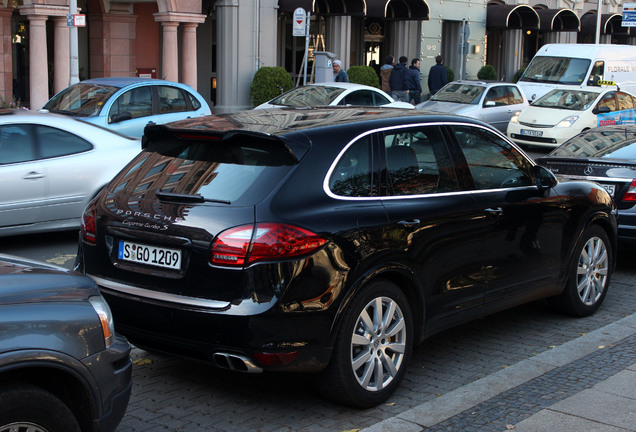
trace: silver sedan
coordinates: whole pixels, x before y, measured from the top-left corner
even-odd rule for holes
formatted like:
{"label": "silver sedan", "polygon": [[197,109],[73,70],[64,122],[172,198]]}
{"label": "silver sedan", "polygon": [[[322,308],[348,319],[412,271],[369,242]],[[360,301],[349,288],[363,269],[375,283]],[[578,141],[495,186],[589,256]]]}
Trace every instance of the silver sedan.
{"label": "silver sedan", "polygon": [[141,149],[140,141],[70,117],[29,111],[5,111],[0,114],[0,236],[79,228],[84,207]]}

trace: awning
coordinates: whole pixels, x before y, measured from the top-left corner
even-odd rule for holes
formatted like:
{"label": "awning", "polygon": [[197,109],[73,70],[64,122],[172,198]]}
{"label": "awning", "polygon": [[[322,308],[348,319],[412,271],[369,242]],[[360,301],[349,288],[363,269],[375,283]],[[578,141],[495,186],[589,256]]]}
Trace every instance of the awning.
{"label": "awning", "polygon": [[540,31],[544,32],[555,31],[579,31],[582,26],[577,14],[573,10],[565,8],[560,9],[535,9],[540,19]]}
{"label": "awning", "polygon": [[365,12],[365,4],[364,0],[349,0],[345,1],[339,0],[314,0],[314,12],[318,15],[337,15],[360,16],[364,16]]}
{"label": "awning", "polygon": [[306,12],[313,12],[313,6],[314,0],[278,0],[279,11],[284,12],[294,12],[298,7],[305,9]]}
{"label": "awning", "polygon": [[487,29],[538,29],[540,20],[536,11],[530,5],[489,5],[487,8]]}
{"label": "awning", "polygon": [[[630,27],[621,27],[622,19],[622,15],[617,13],[615,14],[601,14],[601,29],[600,34],[617,35],[628,35],[630,32]],[[581,33],[586,34],[596,34],[597,14],[593,13],[587,13],[581,17]]]}

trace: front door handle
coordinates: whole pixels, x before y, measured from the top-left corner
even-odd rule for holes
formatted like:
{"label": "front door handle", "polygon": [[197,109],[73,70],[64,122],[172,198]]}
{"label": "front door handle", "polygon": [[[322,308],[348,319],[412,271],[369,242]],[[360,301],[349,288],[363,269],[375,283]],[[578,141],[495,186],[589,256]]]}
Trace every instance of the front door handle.
{"label": "front door handle", "polygon": [[28,180],[36,180],[44,177],[44,173],[33,171],[31,171],[23,177],[23,179]]}

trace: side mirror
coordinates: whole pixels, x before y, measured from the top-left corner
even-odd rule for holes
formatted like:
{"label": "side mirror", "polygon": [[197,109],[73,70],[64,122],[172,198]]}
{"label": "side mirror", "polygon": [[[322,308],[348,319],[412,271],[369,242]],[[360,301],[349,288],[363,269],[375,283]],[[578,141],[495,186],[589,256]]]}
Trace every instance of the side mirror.
{"label": "side mirror", "polygon": [[123,121],[132,119],[132,114],[129,112],[121,112],[121,113],[113,115],[110,119],[109,123],[117,123]]}
{"label": "side mirror", "polygon": [[606,106],[598,108],[596,108],[592,111],[594,115],[595,114],[601,114],[608,113],[610,112],[610,108]]}
{"label": "side mirror", "polygon": [[484,103],[484,107],[492,107],[496,106],[496,105],[495,101],[489,100]]}
{"label": "side mirror", "polygon": [[533,173],[535,184],[540,190],[543,190],[555,187],[557,185],[558,181],[554,174],[546,168],[542,166],[536,165],[534,168]]}

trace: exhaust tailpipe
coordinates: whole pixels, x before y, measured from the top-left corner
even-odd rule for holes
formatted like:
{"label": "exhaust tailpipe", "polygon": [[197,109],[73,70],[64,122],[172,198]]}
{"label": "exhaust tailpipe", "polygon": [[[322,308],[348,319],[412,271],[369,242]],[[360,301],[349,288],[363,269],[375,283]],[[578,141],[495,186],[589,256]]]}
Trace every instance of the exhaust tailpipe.
{"label": "exhaust tailpipe", "polygon": [[261,373],[263,369],[255,365],[249,358],[235,354],[227,353],[213,353],[213,361],[217,367],[224,369],[247,373]]}

